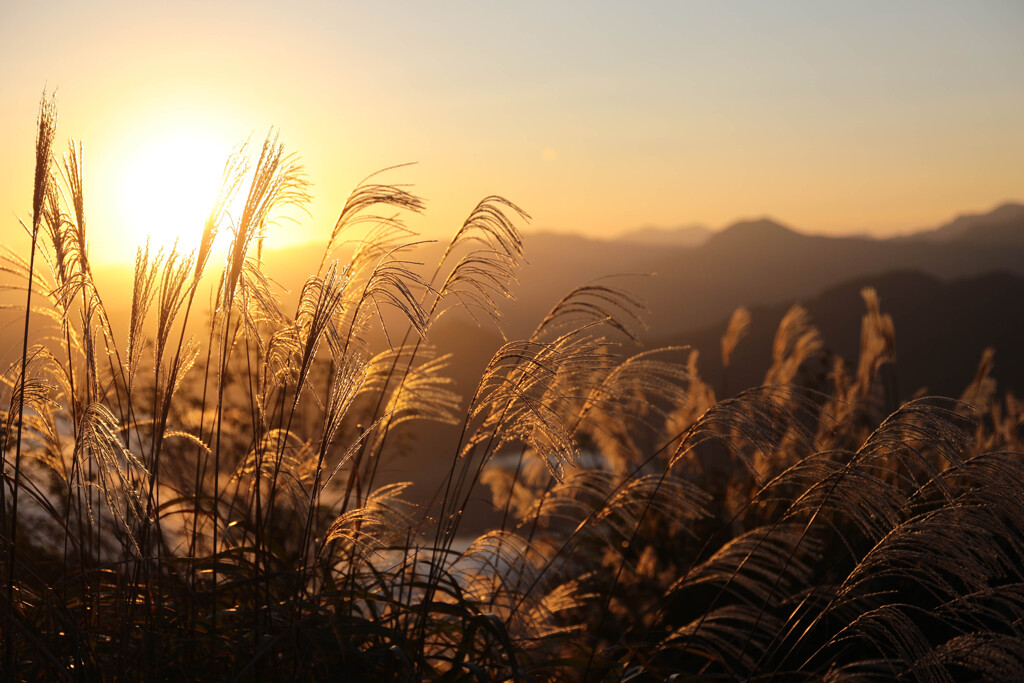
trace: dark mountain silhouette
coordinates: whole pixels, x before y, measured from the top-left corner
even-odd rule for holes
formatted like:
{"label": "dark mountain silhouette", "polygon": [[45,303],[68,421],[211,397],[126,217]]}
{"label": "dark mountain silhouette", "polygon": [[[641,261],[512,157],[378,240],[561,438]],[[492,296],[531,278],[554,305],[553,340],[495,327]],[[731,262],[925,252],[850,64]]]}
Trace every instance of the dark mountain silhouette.
{"label": "dark mountain silhouette", "polygon": [[970,277],[1001,270],[1024,275],[1024,245],[957,240],[842,238],[804,235],[768,219],[738,223],[711,237],[704,245],[691,248],[641,245],[591,240],[582,237],[550,234],[529,235],[526,240],[526,253],[530,262],[521,271],[517,303],[509,307],[509,326],[511,335],[525,334],[543,311],[573,287],[598,277],[616,274],[650,275],[611,280],[645,298],[648,305],[652,339],[713,324],[739,305],[752,306],[791,302],[853,279],[900,270],[918,271],[945,280]]}
{"label": "dark mountain silhouette", "polygon": [[[863,281],[897,271],[915,271],[937,282],[960,280],[1000,271],[1024,276],[1024,246],[1009,239],[1021,233],[1024,206],[1009,203],[985,215],[961,216],[947,225],[909,237],[885,240],[860,237],[828,237],[803,234],[770,219],[739,222],[709,237],[703,245],[692,247],[587,238],[555,233],[534,233],[525,235],[526,262],[519,272],[519,283],[511,287],[518,300],[507,302],[505,332],[509,338],[525,338],[557,301],[575,287],[597,280],[626,289],[646,300],[649,328],[643,335],[648,342],[671,339],[685,342],[685,334],[717,325],[738,306],[757,307],[787,306],[794,301],[809,301],[818,294],[852,281]],[[322,246],[314,245],[266,252],[266,273],[289,290],[285,310],[293,310],[297,291],[320,259]],[[439,243],[410,252],[413,258],[424,263],[423,272],[431,273],[444,245]],[[127,316],[130,296],[104,297],[114,317]],[[450,317],[465,326],[454,339],[475,339],[473,321],[457,312]],[[975,324],[982,333],[989,323],[985,317],[1003,315],[991,307],[978,309]],[[491,329],[481,333],[481,349],[495,350],[498,338]],[[111,279],[126,283],[109,291],[129,291],[130,272]],[[861,303],[856,295],[851,300],[853,320],[859,321]],[[933,343],[951,345],[957,341],[948,333]],[[860,334],[854,329],[850,343],[856,343]],[[963,362],[976,363],[974,351]],[[6,310],[3,319],[15,315]],[[882,305],[896,293],[893,289]],[[916,324],[912,319],[902,327]]]}
{"label": "dark mountain silhouette", "polygon": [[922,231],[911,235],[908,239],[922,241],[967,243],[1003,246],[1024,246],[1024,205],[1008,202],[985,214],[966,214],[958,217],[951,222],[936,229]]}
{"label": "dark mountain silhouette", "polygon": [[[525,338],[558,300],[577,286],[597,280],[633,292],[646,300],[648,329],[642,334],[648,347],[669,343],[707,346],[702,365],[718,358],[718,340],[727,318],[738,305],[769,313],[755,314],[755,326],[764,324],[764,344],[751,337],[740,346],[759,350],[746,376],[737,368],[732,386],[761,382],[769,361],[771,336],[784,310],[795,301],[806,302],[827,340],[841,356],[856,357],[863,304],[859,292],[867,283],[876,286],[882,298],[883,311],[896,314],[902,391],[912,392],[925,384],[932,390],[959,395],[969,380],[986,344],[997,347],[997,375],[1011,387],[1024,388],[1024,374],[1015,369],[1016,328],[1020,280],[1024,275],[1024,246],[982,241],[995,230],[1008,230],[1023,207],[1009,204],[983,216],[961,217],[940,229],[957,236],[937,241],[924,232],[920,238],[880,239],[805,235],[770,219],[739,222],[713,235],[699,247],[674,247],[552,233],[528,234],[525,238],[526,263],[520,270],[519,283],[512,288],[518,300],[505,303],[507,337]],[[457,325],[457,333],[437,328],[430,340],[445,349],[487,357],[501,342],[492,327],[477,332],[473,322],[455,312],[444,326]],[[319,261],[319,254],[292,252],[268,255],[270,275],[283,282],[302,282],[295,265]],[[431,271],[443,246],[434,245],[416,254]],[[464,393],[472,393],[471,378],[457,371]],[[719,370],[708,366],[711,379]]]}
{"label": "dark mountain silhouette", "polygon": [[[904,400],[919,391],[956,397],[970,384],[982,354],[988,346],[996,349],[994,375],[1000,387],[1020,393],[1024,388],[1024,357],[1018,351],[1024,344],[1024,276],[1001,272],[948,282],[923,273],[902,271],[856,279],[800,300],[821,333],[827,350],[855,364],[859,351],[861,318],[865,310],[861,290],[873,286],[879,295],[883,312],[892,316],[895,328],[897,386]],[[733,391],[760,384],[771,361],[772,344],[778,325],[791,303],[751,308],[750,330],[733,353],[728,383]],[[654,340],[654,346],[688,344],[700,351],[700,368],[706,379],[721,392],[723,373],[719,340],[726,329],[727,317],[706,328]]]}

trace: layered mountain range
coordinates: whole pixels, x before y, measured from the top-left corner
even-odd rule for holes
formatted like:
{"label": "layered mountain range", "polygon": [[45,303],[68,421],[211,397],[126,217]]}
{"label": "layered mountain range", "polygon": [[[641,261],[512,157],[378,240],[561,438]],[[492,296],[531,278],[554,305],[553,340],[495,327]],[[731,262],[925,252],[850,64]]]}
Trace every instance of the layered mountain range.
{"label": "layered mountain range", "polygon": [[[545,233],[528,235],[525,247],[527,262],[521,269],[515,300],[506,307],[506,333],[511,339],[527,335],[559,297],[582,283],[597,282],[627,289],[645,301],[647,328],[641,334],[646,346],[689,345],[701,350],[701,367],[709,379],[721,372],[719,341],[732,311],[741,305],[751,310],[753,326],[734,357],[730,386],[741,389],[760,382],[770,361],[772,337],[783,314],[794,302],[805,305],[830,350],[855,361],[860,339],[859,328],[864,309],[860,291],[873,286],[895,323],[899,388],[905,398],[922,391],[958,396],[972,378],[983,350],[991,346],[997,351],[994,375],[1005,390],[1024,391],[1024,258],[1024,204],[1005,204],[988,213],[961,216],[945,225],[890,239],[810,236],[768,219],[738,222],[696,244],[680,245],[669,232],[644,232],[648,239],[636,240],[636,232],[614,240],[598,240],[572,235]],[[694,233],[692,226],[681,231],[690,239]]]}
{"label": "layered mountain range", "polygon": [[535,313],[557,294],[594,278],[619,274],[618,282],[647,300],[652,339],[704,327],[722,320],[737,306],[754,306],[803,300],[848,281],[895,271],[917,271],[947,281],[1001,271],[1024,275],[1024,205],[1006,204],[985,215],[962,216],[947,225],[908,236],[890,239],[862,237],[829,237],[804,234],[768,219],[740,222],[710,236],[701,245],[689,247],[634,242],[627,239],[603,241],[553,233],[530,235],[525,246],[528,263],[521,271],[518,304],[509,308],[512,336],[526,328]]}
{"label": "layered mountain range", "polygon": [[997,350],[996,375],[1006,388],[1024,389],[1024,373],[1019,350],[1024,344],[1024,204],[1006,204],[986,214],[961,216],[946,225],[895,238],[829,237],[804,234],[768,219],[735,223],[695,246],[673,246],[671,238],[657,244],[629,239],[602,241],[557,234],[533,234],[526,239],[527,266],[522,267],[516,301],[508,307],[508,335],[513,337],[525,335],[562,292],[599,278],[635,293],[646,301],[648,329],[642,334],[648,345],[689,344],[699,348],[710,373],[720,362],[717,345],[730,313],[740,305],[752,310],[751,336],[742,344],[751,355],[751,368],[736,373],[736,387],[748,386],[762,376],[770,357],[772,333],[791,303],[804,303],[828,344],[845,355],[856,357],[863,306],[859,291],[873,285],[881,297],[882,309],[894,317],[901,373],[907,374],[900,386],[909,395],[921,389],[957,394],[969,382],[982,350],[991,345]]}
{"label": "layered mountain range", "polygon": [[[516,282],[510,286],[516,300],[504,302],[504,334],[508,339],[526,337],[560,298],[579,285],[598,283],[627,290],[644,302],[646,329],[639,331],[645,347],[687,344],[701,350],[701,366],[710,379],[721,369],[718,341],[733,310],[741,305],[752,311],[752,329],[736,353],[731,384],[735,389],[759,382],[767,366],[775,327],[790,304],[803,303],[831,349],[855,360],[863,306],[859,293],[867,285],[877,288],[883,309],[895,318],[901,393],[906,397],[921,389],[957,395],[970,379],[982,351],[990,345],[996,349],[995,376],[1004,388],[1024,393],[1024,283],[1024,204],[1005,204],[987,213],[960,216],[948,223],[896,238],[830,237],[803,233],[769,219],[738,222],[716,233],[693,225],[667,231],[648,227],[611,240],[548,232],[525,234],[525,259]],[[466,394],[472,392],[474,378],[501,341],[501,332],[457,313],[441,319],[428,340],[459,358],[454,371]],[[310,264],[319,263],[322,246],[314,245],[266,252],[265,272],[285,288],[286,309],[310,271]],[[100,286],[131,291],[128,274],[100,273]],[[131,297],[104,298],[112,318],[127,317]],[[432,269],[443,247],[437,244],[420,248],[414,256]],[[12,331],[19,299],[6,297],[10,306],[0,323]],[[5,359],[13,358],[14,347],[0,349]]]}

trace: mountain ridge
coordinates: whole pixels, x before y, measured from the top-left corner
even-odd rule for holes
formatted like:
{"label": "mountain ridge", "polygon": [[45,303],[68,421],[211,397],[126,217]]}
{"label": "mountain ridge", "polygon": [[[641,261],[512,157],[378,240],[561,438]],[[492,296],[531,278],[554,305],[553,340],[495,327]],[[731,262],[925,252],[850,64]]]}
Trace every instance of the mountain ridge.
{"label": "mountain ridge", "polygon": [[[617,242],[677,247],[681,246],[698,247],[725,234],[734,233],[755,235],[759,226],[774,230],[782,228],[791,233],[812,237],[867,239],[879,241],[951,241],[963,238],[984,242],[984,235],[974,236],[975,231],[984,231],[1007,223],[1018,226],[1024,226],[1024,202],[1006,201],[987,211],[961,213],[939,225],[914,229],[908,232],[889,236],[874,236],[866,232],[848,233],[829,235],[811,229],[795,228],[770,216],[737,219],[717,229],[698,224],[687,224],[674,227],[647,225],[624,231],[611,237],[593,238],[585,235],[548,228],[526,234],[535,235],[573,235],[605,242]],[[1020,235],[1020,243],[1024,245],[1024,235]]]}
{"label": "mountain ridge", "polygon": [[[751,319],[749,331],[733,352],[729,378],[733,391],[760,383],[770,362],[773,337],[784,314],[795,303],[807,309],[812,324],[820,330],[827,352],[845,358],[848,367],[855,365],[859,350],[861,317],[864,311],[862,291],[871,286],[879,296],[882,312],[894,318],[896,353],[895,371],[903,399],[920,391],[956,397],[970,384],[985,348],[995,349],[994,376],[1002,389],[1024,390],[1024,356],[1014,352],[1024,341],[1024,308],[1024,276],[1001,271],[948,281],[916,271],[892,271],[878,275],[852,279],[813,295],[789,302],[749,308]],[[652,347],[688,344],[700,351],[700,370],[721,392],[722,365],[719,342],[726,329],[729,317],[723,317],[714,325],[652,340]]]}

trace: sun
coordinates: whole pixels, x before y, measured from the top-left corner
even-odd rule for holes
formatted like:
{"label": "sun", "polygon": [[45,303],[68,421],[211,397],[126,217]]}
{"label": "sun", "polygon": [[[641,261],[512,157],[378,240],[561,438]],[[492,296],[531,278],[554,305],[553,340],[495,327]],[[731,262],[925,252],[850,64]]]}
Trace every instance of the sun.
{"label": "sun", "polygon": [[218,196],[225,162],[230,152],[230,147],[214,134],[197,128],[181,127],[154,134],[135,145],[125,156],[119,167],[116,180],[116,212],[122,235],[136,246],[143,246],[148,238],[151,249],[168,249],[176,243],[180,251],[188,252],[198,246],[206,219]]}

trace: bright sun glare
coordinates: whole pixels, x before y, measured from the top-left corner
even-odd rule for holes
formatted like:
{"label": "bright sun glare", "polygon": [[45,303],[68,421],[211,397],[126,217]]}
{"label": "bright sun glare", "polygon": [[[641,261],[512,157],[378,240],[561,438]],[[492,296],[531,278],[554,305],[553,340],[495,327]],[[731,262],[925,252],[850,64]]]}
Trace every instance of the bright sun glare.
{"label": "bright sun glare", "polygon": [[187,252],[198,246],[206,218],[217,197],[224,165],[228,152],[221,141],[211,135],[196,130],[180,129],[145,141],[131,151],[121,167],[117,187],[118,218],[126,237],[141,247],[149,237],[151,249],[169,249],[177,239],[179,250]]}

